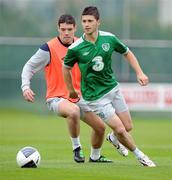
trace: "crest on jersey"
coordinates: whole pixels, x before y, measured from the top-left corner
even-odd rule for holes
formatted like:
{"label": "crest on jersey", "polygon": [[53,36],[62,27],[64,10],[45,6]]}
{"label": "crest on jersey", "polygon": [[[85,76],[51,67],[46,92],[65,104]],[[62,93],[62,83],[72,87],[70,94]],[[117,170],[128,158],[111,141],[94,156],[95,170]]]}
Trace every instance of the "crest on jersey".
{"label": "crest on jersey", "polygon": [[102,44],[102,48],[105,52],[109,51],[110,47],[110,44],[108,43],[104,43]]}
{"label": "crest on jersey", "polygon": [[105,114],[102,112],[98,112],[96,113],[101,119],[105,120]]}

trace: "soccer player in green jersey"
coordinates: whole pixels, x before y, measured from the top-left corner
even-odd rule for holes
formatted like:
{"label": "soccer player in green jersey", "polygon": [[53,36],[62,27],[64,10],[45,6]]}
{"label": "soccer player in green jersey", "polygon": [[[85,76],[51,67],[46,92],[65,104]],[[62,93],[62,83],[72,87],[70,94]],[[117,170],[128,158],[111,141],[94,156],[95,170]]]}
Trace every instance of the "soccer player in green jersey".
{"label": "soccer player in green jersey", "polygon": [[[107,139],[110,142],[118,149],[122,147],[123,151],[122,153],[124,156],[128,155],[127,148],[135,155],[138,160],[142,165],[151,167],[155,167],[155,164],[141,151],[137,148],[131,136],[128,132],[132,127],[132,123],[129,111],[123,96],[119,88],[119,84],[116,79],[113,73],[111,66],[111,56],[114,51],[124,55],[125,58],[135,71],[136,73],[138,82],[143,86],[148,84],[148,78],[143,72],[135,56],[128,47],[121,42],[114,34],[107,32],[99,31],[98,29],[100,24],[98,8],[91,6],[88,7],[86,7],[82,13],[81,19],[84,32],[83,36],[80,38],[69,47],[67,54],[64,61],[64,66],[63,71],[67,87],[70,93],[69,96],[72,98],[78,98],[78,95],[74,88],[72,84],[72,78],[70,74],[71,69],[75,63],[78,63],[81,73],[81,86],[82,96],[80,100],[80,106],[85,106],[85,111],[93,111],[103,119],[104,121],[113,131],[112,133],[108,134]],[[91,162],[95,160],[90,158]]]}

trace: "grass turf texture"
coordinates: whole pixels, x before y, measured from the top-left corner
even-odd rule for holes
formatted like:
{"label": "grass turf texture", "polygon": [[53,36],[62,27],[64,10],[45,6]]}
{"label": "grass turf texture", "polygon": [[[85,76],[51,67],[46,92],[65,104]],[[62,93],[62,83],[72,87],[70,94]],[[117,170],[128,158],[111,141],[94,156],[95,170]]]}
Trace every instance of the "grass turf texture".
{"label": "grass turf texture", "polygon": [[[55,115],[45,115],[35,114],[28,112],[9,110],[0,110],[0,180],[28,180],[32,179],[41,180],[53,179],[66,180],[90,179],[93,180],[109,180],[113,179],[122,180],[168,180],[172,179],[172,121],[167,119],[157,120],[152,120],[134,119],[134,129],[132,133],[140,149],[150,156],[153,161],[157,164],[156,168],[141,167],[131,152],[127,158],[126,158],[119,155],[115,149],[113,149],[112,145],[105,141],[101,153],[115,162],[111,164],[94,164],[88,163],[88,161],[90,150],[90,135],[91,131],[88,126],[81,122],[81,140],[85,156],[86,156],[86,163],[82,164],[78,164],[73,161],[73,157],[69,135],[68,135],[66,123],[63,118],[56,117]],[[25,146],[32,146],[37,148],[41,155],[41,163],[39,167],[35,169],[24,169],[17,166],[15,158],[18,150]],[[106,134],[111,130],[107,127]]]}

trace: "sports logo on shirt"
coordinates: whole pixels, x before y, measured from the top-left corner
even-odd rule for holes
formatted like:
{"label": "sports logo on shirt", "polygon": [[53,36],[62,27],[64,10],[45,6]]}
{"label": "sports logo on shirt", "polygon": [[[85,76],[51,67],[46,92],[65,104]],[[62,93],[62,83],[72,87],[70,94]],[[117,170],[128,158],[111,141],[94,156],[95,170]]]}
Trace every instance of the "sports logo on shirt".
{"label": "sports logo on shirt", "polygon": [[87,56],[89,53],[90,52],[85,52],[84,51],[83,56]]}
{"label": "sports logo on shirt", "polygon": [[110,47],[110,44],[108,43],[104,43],[102,44],[102,48],[105,52],[109,51]]}
{"label": "sports logo on shirt", "polygon": [[92,67],[93,70],[96,71],[100,71],[104,68],[104,64],[103,59],[101,56],[97,56],[93,58],[92,62],[94,62],[94,65]]}

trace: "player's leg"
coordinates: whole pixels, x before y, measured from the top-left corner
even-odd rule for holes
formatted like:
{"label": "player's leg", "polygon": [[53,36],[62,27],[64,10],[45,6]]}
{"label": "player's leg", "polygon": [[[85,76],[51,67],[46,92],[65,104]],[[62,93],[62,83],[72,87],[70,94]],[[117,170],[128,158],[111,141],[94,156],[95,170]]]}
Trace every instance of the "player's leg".
{"label": "player's leg", "polygon": [[116,112],[116,113],[122,122],[127,132],[129,132],[133,129],[133,125],[131,117],[129,110],[121,112]]}
{"label": "player's leg", "polygon": [[132,151],[136,148],[134,144],[133,140],[130,135],[129,135],[125,129],[125,128],[122,122],[116,114],[114,114],[107,122],[108,126],[113,130],[113,132],[117,137],[120,142],[131,151]]}
{"label": "player's leg", "polygon": [[[128,150],[120,143],[119,143],[118,139],[114,133],[112,132],[108,134],[106,138],[106,140],[113,144],[116,148],[117,147],[118,152],[122,155],[124,156],[128,156]],[[119,118],[122,122],[127,132],[129,132],[132,128],[133,127],[131,118],[130,114],[128,110],[127,110],[123,112],[115,113],[117,114]]]}
{"label": "player's leg", "polygon": [[[112,111],[116,113],[122,122],[124,126],[127,131],[130,130],[132,124],[131,117],[128,110],[128,107],[122,94],[119,89],[114,88],[110,94],[109,93],[107,99],[108,97],[111,101],[111,105],[112,103],[113,109],[109,114],[113,114]],[[113,132],[107,134],[106,140],[111,143],[115,148],[116,146],[117,151],[122,155],[126,157],[127,155],[128,157],[128,151],[126,147],[121,144],[116,136]],[[110,112],[110,107],[109,110]]]}
{"label": "player's leg", "polygon": [[93,148],[98,149],[96,148],[101,148],[102,144],[103,144],[105,129],[106,128],[104,123],[95,113],[91,112],[85,112],[84,111],[82,120],[92,128],[91,143],[93,147]]}
{"label": "player's leg", "polygon": [[96,115],[96,114],[92,112],[94,109],[93,107],[93,109],[88,106],[82,97],[81,97],[79,102],[77,103],[81,110],[81,116],[82,120],[92,128],[91,141],[91,145],[92,145],[91,149],[90,160],[88,161],[93,162],[112,162],[112,161],[105,158],[105,157],[100,155],[102,143],[103,143],[104,136],[105,130],[105,125],[101,118],[100,117]]}
{"label": "player's leg", "polygon": [[54,111],[55,112],[59,115],[65,118],[67,123],[69,132],[71,137],[72,144],[74,155],[74,160],[77,162],[84,162],[85,160],[81,146],[79,135],[80,133],[80,110],[78,106],[65,99],[61,98],[55,98],[48,102],[49,109]]}
{"label": "player's leg", "polygon": [[59,102],[58,109],[58,114],[61,116],[66,118],[68,126],[69,132],[71,137],[74,138],[78,137],[80,132],[80,110],[78,106],[73,103],[71,103],[71,102],[67,100],[62,100],[64,101]]}
{"label": "player's leg", "polygon": [[119,141],[133,153],[141,164],[145,166],[154,167],[155,167],[155,164],[141,151],[137,148],[132,137],[126,130],[122,122],[116,114],[115,114],[107,121],[106,122],[111,129],[112,129],[114,133],[117,137]]}
{"label": "player's leg", "polygon": [[[118,88],[117,90],[109,95],[110,97],[108,98],[112,99],[112,104],[115,111],[119,118],[122,122],[127,132],[131,131],[133,127],[133,126],[130,113],[128,109],[128,107],[122,94],[120,90]],[[128,156],[128,150],[123,145],[119,143],[118,139],[114,133],[112,132],[107,135],[106,139],[116,147],[118,147],[117,149],[120,154],[124,156]]]}
{"label": "player's leg", "polygon": [[133,127],[133,125],[130,113],[128,109],[128,107],[125,100],[123,95],[121,91],[120,90],[119,88],[115,93],[112,94],[112,103],[116,113],[124,125],[125,128],[127,132],[131,131]]}
{"label": "player's leg", "polygon": [[104,123],[95,113],[91,112],[85,112],[84,111],[82,120],[92,128],[91,141],[91,146],[92,144],[90,157],[89,161],[92,162],[107,163],[112,162],[112,161],[108,159],[101,155],[101,148],[104,138],[105,129],[105,125]]}
{"label": "player's leg", "polygon": [[[127,132],[129,132],[133,129],[133,125],[130,113],[128,109],[127,105],[123,96],[123,95],[119,89],[118,91],[116,91],[113,101],[113,105],[116,111],[116,113],[119,118],[122,122]],[[146,155],[137,148],[135,148],[135,150],[133,152],[136,157],[141,164],[145,166],[154,167],[155,165]],[[112,132],[110,137],[115,137],[114,132],[113,134]]]}

